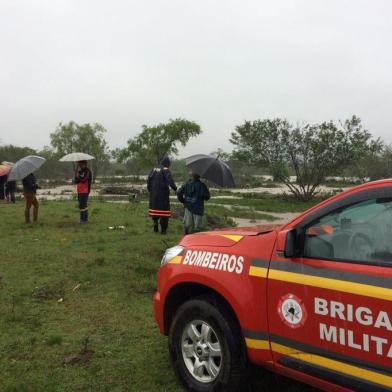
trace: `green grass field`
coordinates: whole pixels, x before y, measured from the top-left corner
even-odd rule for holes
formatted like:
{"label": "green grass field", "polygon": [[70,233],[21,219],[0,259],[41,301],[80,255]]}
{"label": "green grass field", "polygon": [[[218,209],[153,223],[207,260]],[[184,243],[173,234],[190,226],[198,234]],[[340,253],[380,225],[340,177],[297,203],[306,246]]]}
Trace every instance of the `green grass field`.
{"label": "green grass field", "polygon": [[[180,391],[168,358],[166,337],[160,335],[153,319],[152,298],[161,256],[166,248],[176,243],[181,236],[182,230],[180,221],[172,220],[168,237],[151,233],[151,221],[146,216],[146,206],[142,204],[110,204],[95,199],[90,205],[90,224],[78,225],[78,212],[75,202],[42,202],[39,223],[27,226],[22,223],[24,205],[20,202],[15,205],[0,204],[1,253],[0,263],[0,391]],[[253,391],[304,390],[302,386],[275,376],[265,376],[261,370],[254,370],[252,378]],[[107,230],[112,225],[125,225],[127,230]]]}

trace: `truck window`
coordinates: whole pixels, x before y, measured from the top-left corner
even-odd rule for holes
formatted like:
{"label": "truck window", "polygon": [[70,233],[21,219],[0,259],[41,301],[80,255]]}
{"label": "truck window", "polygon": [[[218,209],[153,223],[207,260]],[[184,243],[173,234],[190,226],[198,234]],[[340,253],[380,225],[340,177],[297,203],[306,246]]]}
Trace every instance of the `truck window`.
{"label": "truck window", "polygon": [[344,207],[328,214],[309,225],[305,230],[304,251],[304,256],[309,258],[359,262],[373,264],[392,266],[392,199],[372,199]]}

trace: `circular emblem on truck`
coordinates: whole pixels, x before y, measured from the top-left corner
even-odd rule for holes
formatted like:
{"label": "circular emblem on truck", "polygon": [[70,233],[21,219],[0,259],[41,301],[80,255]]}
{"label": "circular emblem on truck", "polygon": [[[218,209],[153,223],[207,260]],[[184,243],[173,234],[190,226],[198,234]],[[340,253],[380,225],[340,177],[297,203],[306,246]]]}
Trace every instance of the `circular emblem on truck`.
{"label": "circular emblem on truck", "polygon": [[305,307],[303,303],[299,298],[292,294],[287,294],[280,299],[278,306],[278,312],[283,322],[291,328],[298,328],[304,325],[307,318],[307,312]]}

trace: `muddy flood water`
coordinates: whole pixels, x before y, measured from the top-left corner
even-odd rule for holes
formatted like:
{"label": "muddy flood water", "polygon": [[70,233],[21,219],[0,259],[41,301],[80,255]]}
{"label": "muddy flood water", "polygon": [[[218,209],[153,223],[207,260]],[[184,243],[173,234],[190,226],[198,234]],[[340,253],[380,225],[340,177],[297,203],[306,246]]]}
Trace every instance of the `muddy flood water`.
{"label": "muddy flood water", "polygon": [[[240,200],[245,193],[278,195],[286,193],[290,193],[288,187],[283,184],[278,184],[273,187],[239,188],[225,190],[234,193],[231,195],[226,194],[212,197],[209,204],[220,206],[230,209],[234,207],[240,207],[240,205],[226,204],[222,203],[222,199]],[[48,188],[39,189],[37,193],[38,200],[72,200],[75,195],[75,186],[71,184],[67,185],[61,185]],[[101,197],[108,202],[115,203],[128,203],[127,195],[121,194],[106,193],[103,190],[107,188],[101,184],[97,184],[93,187],[90,195],[93,197]],[[230,217],[239,227],[260,225],[272,222],[270,220],[262,219],[252,219],[237,217]],[[271,213],[264,211],[258,210],[255,212],[265,213],[274,217],[273,223],[280,224],[287,222],[295,217],[298,213]],[[120,187],[129,189],[130,193],[135,192],[136,194],[147,192],[146,186],[139,184],[130,183],[126,184],[114,184],[109,186],[112,188]],[[329,193],[335,189],[321,186],[319,190],[322,193]],[[171,197],[173,204],[176,204],[176,198],[174,194]],[[220,203],[213,202],[218,196],[221,200]],[[244,211],[249,209],[246,207],[242,207]],[[211,188],[213,190],[220,190]]]}

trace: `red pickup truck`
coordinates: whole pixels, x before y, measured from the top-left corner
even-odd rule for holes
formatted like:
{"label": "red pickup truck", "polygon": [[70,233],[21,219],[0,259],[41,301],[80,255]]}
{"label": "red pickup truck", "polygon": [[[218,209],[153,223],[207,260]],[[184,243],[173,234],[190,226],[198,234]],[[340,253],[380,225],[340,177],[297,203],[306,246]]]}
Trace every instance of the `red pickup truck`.
{"label": "red pickup truck", "polygon": [[260,365],[274,372],[290,377],[326,391],[392,391],[392,180],[383,180],[352,188],[317,205],[283,226],[269,226],[208,232],[185,236],[178,245],[167,250],[162,260],[154,301],[155,315],[161,332],[168,335],[171,360],[178,376],[188,390],[201,392],[212,391],[238,391],[245,385],[249,363]]}

